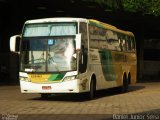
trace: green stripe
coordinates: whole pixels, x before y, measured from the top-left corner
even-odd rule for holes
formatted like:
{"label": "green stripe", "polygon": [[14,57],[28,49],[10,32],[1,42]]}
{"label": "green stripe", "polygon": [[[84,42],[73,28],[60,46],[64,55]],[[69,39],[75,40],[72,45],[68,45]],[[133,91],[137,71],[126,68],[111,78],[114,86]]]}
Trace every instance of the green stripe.
{"label": "green stripe", "polygon": [[52,74],[48,79],[48,81],[58,81],[62,80],[65,74]]}
{"label": "green stripe", "polygon": [[103,74],[105,78],[105,80],[109,81],[113,81],[117,79],[116,78],[115,72],[113,66],[112,55],[111,51],[109,51],[105,49],[99,51],[100,57],[102,68]]}
{"label": "green stripe", "polygon": [[96,23],[97,22],[90,21],[90,24],[101,28],[105,28],[103,25]]}

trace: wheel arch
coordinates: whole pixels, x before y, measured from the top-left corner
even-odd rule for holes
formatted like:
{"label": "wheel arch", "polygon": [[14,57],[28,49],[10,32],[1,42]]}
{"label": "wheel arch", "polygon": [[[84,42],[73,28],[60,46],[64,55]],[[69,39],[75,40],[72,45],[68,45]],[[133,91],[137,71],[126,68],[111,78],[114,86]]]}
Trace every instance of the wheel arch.
{"label": "wheel arch", "polygon": [[97,82],[95,73],[92,73],[91,78],[90,76],[89,86],[89,90],[90,90],[90,86],[92,79],[97,88],[97,83],[96,85]]}

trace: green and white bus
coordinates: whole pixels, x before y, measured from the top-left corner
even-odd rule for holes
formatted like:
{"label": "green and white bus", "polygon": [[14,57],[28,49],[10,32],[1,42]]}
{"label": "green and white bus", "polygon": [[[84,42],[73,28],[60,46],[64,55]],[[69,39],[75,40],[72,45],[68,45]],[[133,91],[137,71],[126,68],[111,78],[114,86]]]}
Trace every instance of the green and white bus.
{"label": "green and white bus", "polygon": [[136,83],[137,62],[136,59],[136,47],[134,35],[132,32],[121,30],[111,25],[95,20],[91,19],[79,18],[67,18],[50,18],[31,20],[25,22],[21,35],[15,35],[10,38],[10,50],[13,52],[17,52],[17,48],[19,47],[20,63],[20,70],[19,74],[21,93],[40,93],[42,98],[47,97],[51,94],[56,93],[81,93],[88,92],[90,100],[94,98],[96,90],[99,90],[116,87],[120,87],[123,92],[127,91],[128,85]]}

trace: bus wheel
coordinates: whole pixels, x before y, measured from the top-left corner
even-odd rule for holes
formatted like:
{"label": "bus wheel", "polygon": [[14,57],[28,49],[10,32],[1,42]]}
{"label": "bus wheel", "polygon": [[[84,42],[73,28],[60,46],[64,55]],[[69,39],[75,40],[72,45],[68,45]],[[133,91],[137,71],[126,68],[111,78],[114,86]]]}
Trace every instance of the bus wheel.
{"label": "bus wheel", "polygon": [[128,85],[132,84],[131,83],[131,74],[129,72],[128,77]]}
{"label": "bus wheel", "polygon": [[50,94],[46,93],[42,93],[41,96],[42,99],[46,99],[49,98]]}
{"label": "bus wheel", "polygon": [[128,80],[126,74],[125,74],[123,78],[123,85],[121,91],[122,89],[122,93],[123,93],[127,92],[128,88]]}
{"label": "bus wheel", "polygon": [[96,83],[94,79],[92,78],[90,85],[89,100],[90,99],[91,100],[95,98],[96,92]]}

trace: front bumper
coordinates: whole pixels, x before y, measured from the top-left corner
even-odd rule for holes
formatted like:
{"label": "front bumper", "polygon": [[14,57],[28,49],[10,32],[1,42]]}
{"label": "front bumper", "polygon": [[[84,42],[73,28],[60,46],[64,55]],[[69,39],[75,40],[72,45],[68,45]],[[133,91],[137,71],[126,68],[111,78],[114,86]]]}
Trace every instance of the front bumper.
{"label": "front bumper", "polygon": [[79,84],[78,79],[73,80],[69,81],[54,83],[46,83],[48,84],[44,83],[43,84],[41,83],[35,83],[31,82],[21,81],[20,82],[21,93],[78,93],[80,92],[79,88]]}

